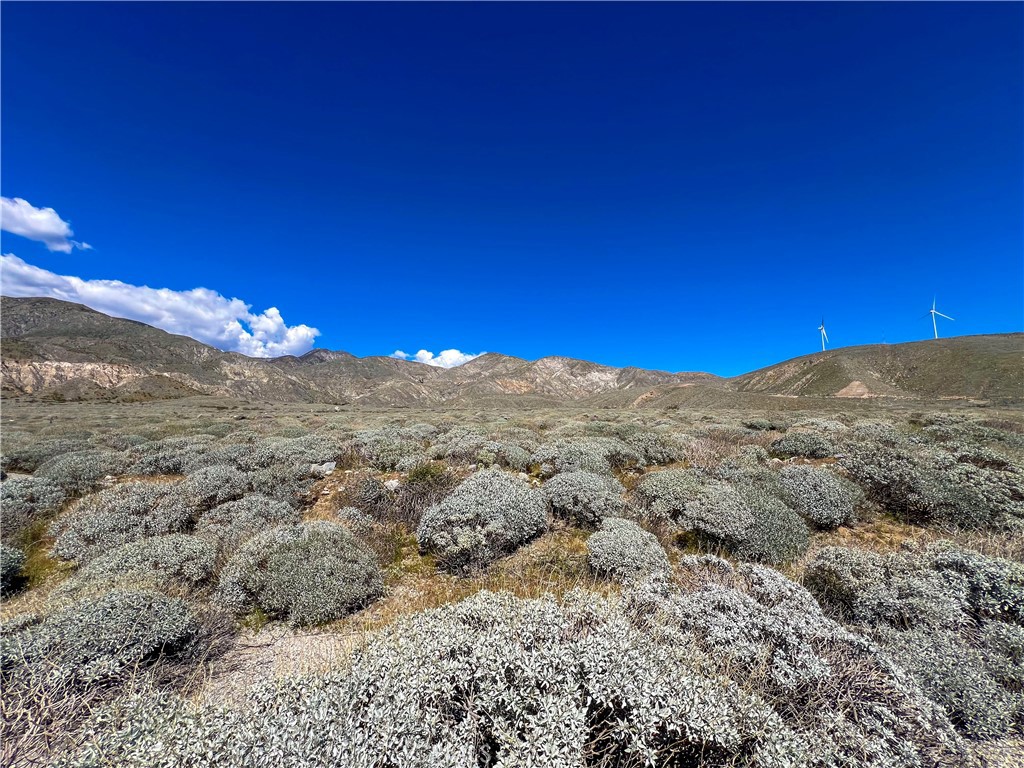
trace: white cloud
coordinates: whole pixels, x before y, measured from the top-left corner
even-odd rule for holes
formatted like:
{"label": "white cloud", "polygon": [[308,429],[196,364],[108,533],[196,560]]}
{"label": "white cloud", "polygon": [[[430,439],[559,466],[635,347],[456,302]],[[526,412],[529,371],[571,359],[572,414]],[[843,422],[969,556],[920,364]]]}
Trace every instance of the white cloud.
{"label": "white cloud", "polygon": [[42,296],[80,303],[110,315],[140,321],[172,333],[185,335],[224,350],[235,351],[255,357],[274,357],[289,354],[300,355],[311,349],[319,330],[305,325],[287,326],[278,309],[272,307],[258,314],[250,311],[251,306],[236,298],[229,299],[210,289],[200,288],[184,291],[137,286],[114,280],[87,280],[77,277],[60,275],[29,264],[13,254],[0,255],[0,294],[13,297]]}
{"label": "white cloud", "polygon": [[73,232],[68,222],[62,220],[53,208],[37,208],[22,198],[14,198],[0,197],[0,229],[21,236],[44,243],[50,251],[69,253],[75,248],[89,251],[92,247],[87,243],[71,240]]}
{"label": "white cloud", "polygon": [[394,358],[414,361],[437,367],[450,368],[461,365],[485,354],[484,352],[473,354],[464,353],[456,349],[447,349],[436,355],[426,350],[420,350],[414,356],[397,349],[390,357]]}

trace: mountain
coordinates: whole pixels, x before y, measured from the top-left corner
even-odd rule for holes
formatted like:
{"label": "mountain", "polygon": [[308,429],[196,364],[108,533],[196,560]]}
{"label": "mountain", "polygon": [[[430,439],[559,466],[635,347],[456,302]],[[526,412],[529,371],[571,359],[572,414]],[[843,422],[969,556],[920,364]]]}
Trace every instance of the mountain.
{"label": "mountain", "polygon": [[34,394],[61,400],[109,400],[132,401],[206,395],[265,401],[348,403],[374,408],[449,406],[458,407],[544,406],[572,402],[594,407],[790,408],[812,399],[851,398],[921,399],[974,398],[1024,401],[1024,333],[966,337],[914,343],[843,348],[794,359],[728,380],[705,373],[672,373],[628,367],[616,368],[564,357],[547,357],[534,361],[488,353],[456,368],[445,369],[388,357],[359,358],[346,352],[315,349],[303,355],[263,359],[218,350],[187,337],[170,334],[137,321],[110,317],[80,305],[47,298],[3,298],[0,302],[0,378],[7,395]]}
{"label": "mountain", "polygon": [[315,349],[303,355],[261,359],[217,350],[187,337],[174,335],[135,321],[110,317],[80,305],[47,298],[3,298],[0,302],[0,373],[4,390],[10,394],[40,393],[60,399],[142,399],[203,394],[272,401],[356,403],[373,407],[395,407],[449,403],[486,405],[507,401],[538,405],[581,400],[609,391],[632,390],[696,381],[722,381],[708,374],[675,374],[631,368],[618,369],[568,358],[551,357],[533,361],[495,354],[484,355],[458,368],[445,369],[388,357],[358,358],[346,352]]}
{"label": "mountain", "polygon": [[950,398],[980,398],[1002,400],[1024,400],[1024,333],[957,337],[891,345],[870,345],[830,350],[789,360],[734,378],[729,384],[738,391],[791,396],[826,396],[850,398],[885,397],[937,399]]}

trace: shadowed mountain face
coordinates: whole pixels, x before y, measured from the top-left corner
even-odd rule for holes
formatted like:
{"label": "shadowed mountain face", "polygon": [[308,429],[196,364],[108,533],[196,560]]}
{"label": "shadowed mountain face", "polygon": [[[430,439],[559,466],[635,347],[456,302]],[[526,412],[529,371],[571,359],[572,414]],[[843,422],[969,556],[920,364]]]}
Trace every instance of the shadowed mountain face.
{"label": "shadowed mountain face", "polygon": [[491,353],[456,368],[444,369],[386,357],[359,358],[345,352],[315,349],[300,357],[261,359],[220,351],[187,337],[170,334],[139,322],[113,318],[80,305],[44,298],[3,298],[0,304],[2,390],[9,395],[39,393],[61,399],[164,399],[199,394],[285,402],[353,403],[369,407],[547,405],[569,402],[598,406],[631,407],[716,404],[739,407],[802,398],[973,398],[1024,399],[1024,334],[969,337],[888,346],[880,345],[836,350],[799,358],[729,380],[702,373],[671,373],[633,368],[614,368],[558,356],[532,361]]}

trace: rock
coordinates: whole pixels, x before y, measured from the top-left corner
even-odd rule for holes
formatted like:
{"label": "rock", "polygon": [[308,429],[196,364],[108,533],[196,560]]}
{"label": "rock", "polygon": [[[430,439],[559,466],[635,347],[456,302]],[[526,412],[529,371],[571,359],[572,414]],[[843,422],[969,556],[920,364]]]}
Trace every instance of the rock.
{"label": "rock", "polygon": [[383,483],[384,487],[388,489],[389,491],[394,492],[398,490],[401,484],[399,480],[395,479],[390,479]]}
{"label": "rock", "polygon": [[326,462],[322,464],[312,464],[310,470],[313,475],[323,477],[334,471],[336,467],[336,462]]}

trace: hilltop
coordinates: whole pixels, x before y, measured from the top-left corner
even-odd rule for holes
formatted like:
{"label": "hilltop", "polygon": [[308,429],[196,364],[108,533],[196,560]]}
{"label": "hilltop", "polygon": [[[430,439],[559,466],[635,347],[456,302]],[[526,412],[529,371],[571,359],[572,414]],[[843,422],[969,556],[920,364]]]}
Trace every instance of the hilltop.
{"label": "hilltop", "polygon": [[111,317],[78,304],[45,298],[5,298],[0,302],[3,390],[8,395],[34,394],[60,400],[153,400],[205,395],[277,402],[323,402],[381,408],[445,405],[478,407],[543,406],[571,402],[600,407],[788,407],[787,399],[853,398],[1024,400],[1024,333],[951,338],[934,341],[843,348],[797,358],[731,379],[698,372],[672,373],[631,367],[617,368],[555,355],[531,361],[491,352],[451,370],[383,356],[359,358],[347,352],[315,349],[303,355],[266,359],[218,350],[188,337],[174,335],[139,322]]}

